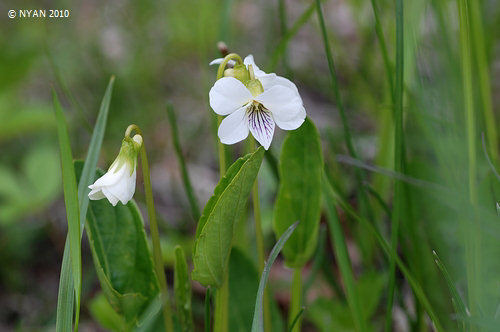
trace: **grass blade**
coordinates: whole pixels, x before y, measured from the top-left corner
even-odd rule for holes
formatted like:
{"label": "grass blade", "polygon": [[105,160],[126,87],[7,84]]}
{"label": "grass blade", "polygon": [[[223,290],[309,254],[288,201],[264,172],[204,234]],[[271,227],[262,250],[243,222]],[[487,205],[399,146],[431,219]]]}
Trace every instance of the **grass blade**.
{"label": "grass blade", "polygon": [[78,193],[80,208],[80,237],[83,232],[86,214],[89,202],[88,194],[91,190],[87,187],[94,182],[95,172],[105,132],[113,86],[115,78],[113,75],[108,84],[105,94],[101,103],[99,112],[90,142],[78,187]]}
{"label": "grass blade", "polygon": [[[108,116],[114,78],[114,75],[110,80],[103,99],[101,105],[89,146],[87,155],[78,187],[78,193],[80,216],[80,239],[83,232],[85,219],[89,201],[88,194],[88,185],[93,182],[98,159],[105,131]],[[56,331],[66,332],[72,330],[74,303],[74,292],[68,290],[73,289],[74,285],[69,256],[70,251],[69,242],[69,237],[67,237],[63,256],[60,281],[58,295],[56,322]]]}
{"label": "grass blade", "polygon": [[62,262],[58,294],[57,306],[56,323],[56,332],[62,332],[71,331],[73,326],[74,296],[74,285],[70,260],[69,237],[66,238],[66,239],[64,252]]}
{"label": "grass blade", "polygon": [[[320,0],[316,0],[316,8],[322,34],[324,47],[328,63],[329,70],[333,91],[343,125],[344,137],[349,153],[353,158],[358,159],[358,156],[353,144],[351,135],[343,104],[336,73],[335,66],[331,50],[323,14]],[[357,183],[359,198],[362,210],[366,212],[370,220],[372,214],[368,199],[368,195],[364,186],[364,173],[360,170],[356,168],[355,173]]]}
{"label": "grass blade", "polygon": [[[395,130],[394,159],[394,171],[397,173],[403,173],[403,154],[404,150],[403,131],[403,104],[404,64],[404,36],[403,25],[404,21],[403,4],[403,0],[397,0],[396,5],[396,71],[394,97],[394,126]],[[391,230],[391,246],[393,251],[397,253],[400,220],[403,210],[404,184],[399,181],[395,181],[394,186],[393,206]],[[386,310],[386,320],[385,331],[390,332],[392,329],[392,311],[396,280],[396,264],[394,258],[391,256],[389,266],[389,275],[388,298]]]}
{"label": "grass blade", "polygon": [[494,161],[498,161],[498,147],[495,115],[493,109],[491,89],[490,70],[486,53],[486,49],[485,42],[483,24],[482,26],[483,18],[481,12],[481,1],[469,1],[470,9],[470,21],[472,48],[475,53],[475,58],[477,66],[477,70],[479,89],[481,99],[483,107],[484,124],[486,128],[486,134],[491,155]]}
{"label": "grass blade", "polygon": [[351,310],[356,328],[359,331],[367,331],[368,327],[367,323],[362,313],[360,304],[354,283],[354,278],[350,260],[347,250],[346,244],[336,209],[333,203],[333,199],[331,191],[328,186],[329,181],[326,179],[326,175],[324,174],[322,183],[323,191],[327,213],[327,219],[330,231],[331,242],[334,244],[334,251],[346,289],[346,295],[348,304]]}
{"label": "grass blade", "polygon": [[181,326],[181,330],[184,332],[189,332],[194,331],[191,302],[192,293],[191,288],[191,281],[189,277],[188,267],[183,249],[178,245],[174,248],[175,258],[174,283],[174,294],[177,310],[177,316]]}
{"label": "grass blade", "polygon": [[286,242],[292,234],[299,222],[297,221],[288,228],[281,236],[271,251],[268,260],[265,265],[260,281],[256,299],[256,303],[255,308],[251,332],[264,332],[263,323],[263,300],[264,292],[267,281],[271,267],[278,255],[281,250]]}
{"label": "grass blade", "polygon": [[[79,210],[77,186],[73,161],[66,122],[60,103],[54,90],[53,92],[53,98],[60,149],[64,196],[68,226],[69,248],[69,260],[71,264],[71,271],[73,278],[74,289],[76,300],[75,331],[78,330],[81,283],[81,255]],[[68,267],[63,267],[63,272],[69,272]],[[68,292],[68,289],[63,289],[64,292]],[[72,306],[71,303],[66,305]],[[67,321],[67,317],[64,319]]]}
{"label": "grass blade", "polygon": [[312,3],[302,14],[296,21],[292,27],[284,34],[281,40],[277,46],[274,50],[271,56],[271,60],[267,70],[270,72],[274,72],[278,63],[280,58],[285,54],[287,46],[290,41],[296,34],[300,29],[310,18],[314,12],[316,5],[315,3]]}
{"label": "grass blade", "polygon": [[440,269],[447,284],[452,297],[452,301],[456,311],[460,315],[461,319],[462,326],[458,325],[462,331],[466,331],[465,323],[464,318],[468,317],[467,312],[467,308],[464,303],[462,299],[455,286],[454,282],[443,263],[435,251],[433,251],[434,259],[435,257],[435,262],[439,269]]}
{"label": "grass blade", "polygon": [[415,295],[421,303],[428,314],[435,327],[438,332],[443,332],[444,330],[440,322],[438,317],[432,307],[423,290],[423,289],[396,253],[382,236],[378,230],[373,226],[371,222],[359,215],[354,210],[334,189],[327,177],[324,177],[330,198],[338,202],[340,206],[343,210],[357,221],[361,223],[369,232],[373,234],[375,238],[387,256],[394,259],[396,264],[410,285]]}
{"label": "grass blade", "polygon": [[197,221],[199,220],[201,215],[200,210],[190,179],[189,174],[187,170],[186,163],[183,155],[182,150],[179,139],[177,123],[175,112],[173,106],[169,103],[166,108],[170,126],[171,132],[172,140],[179,165],[181,172],[182,179],[183,183],[190,205],[193,218]]}

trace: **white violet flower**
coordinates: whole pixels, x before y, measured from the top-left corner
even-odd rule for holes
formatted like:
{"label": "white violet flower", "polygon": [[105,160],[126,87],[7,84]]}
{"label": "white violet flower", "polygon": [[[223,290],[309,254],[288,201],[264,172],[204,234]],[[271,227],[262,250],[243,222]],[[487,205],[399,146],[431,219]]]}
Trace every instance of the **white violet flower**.
{"label": "white violet flower", "polygon": [[[233,144],[244,140],[250,131],[259,143],[267,150],[270,146],[276,125],[285,130],[294,130],[301,126],[305,119],[306,115],[302,100],[294,83],[273,73],[268,74],[258,68],[254,63],[253,56],[249,55],[244,59],[244,63],[248,68],[251,77],[256,77],[245,83],[233,77],[224,77],[216,81],[209,93],[210,105],[216,113],[223,116],[227,115],[220,124],[218,131],[218,136],[223,144]],[[222,63],[217,58],[212,63]]]}
{"label": "white violet flower", "polygon": [[131,200],[135,192],[136,180],[136,174],[137,156],[142,144],[143,140],[141,135],[136,135],[132,138],[127,136],[123,139],[121,148],[117,157],[104,175],[95,181],[96,182],[88,187],[92,190],[88,195],[91,200],[99,200],[105,198],[115,207],[119,200],[125,205]]}

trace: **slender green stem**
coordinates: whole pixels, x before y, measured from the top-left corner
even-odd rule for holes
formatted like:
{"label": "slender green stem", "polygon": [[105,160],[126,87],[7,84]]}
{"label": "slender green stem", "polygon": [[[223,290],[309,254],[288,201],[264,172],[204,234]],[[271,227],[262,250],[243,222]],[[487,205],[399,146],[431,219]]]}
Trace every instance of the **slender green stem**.
{"label": "slender green stem", "polygon": [[[351,135],[340,91],[336,73],[335,66],[331,50],[323,14],[320,0],[316,0],[316,4],[317,14],[319,21],[323,39],[324,47],[328,63],[329,70],[334,94],[342,121],[345,141],[350,155],[357,160],[358,156],[353,144]],[[364,184],[364,173],[357,167],[355,171],[360,202],[362,209],[367,215],[370,220],[372,219],[372,212],[370,207],[367,193]]]}
{"label": "slender green stem", "polygon": [[279,43],[273,51],[271,57],[270,63],[267,67],[269,72],[274,72],[281,56],[285,53],[287,46],[289,42],[297,33],[300,29],[310,18],[314,12],[316,6],[313,2],[301,15],[295,22],[291,28],[287,30],[286,34],[282,37]]}
{"label": "slender green stem", "polygon": [[391,97],[392,102],[395,103],[394,86],[392,70],[391,64],[389,58],[386,44],[385,39],[380,21],[378,8],[377,7],[376,0],[371,0],[371,3],[375,19],[375,29],[380,46],[388,83],[389,85]]}
{"label": "slender green stem", "polygon": [[[361,332],[368,331],[367,323],[362,313],[360,304],[354,282],[354,277],[343,232],[341,227],[339,218],[333,202],[326,199],[327,220],[330,232],[331,241],[334,246],[334,251],[340,270],[346,291],[347,301],[353,316],[356,330]],[[329,194],[328,181],[326,175],[326,171],[323,174],[323,181],[322,183],[324,195],[327,198]]]}
{"label": "slender green stem", "polygon": [[[461,59],[461,63],[463,79],[463,91],[465,110],[466,131],[468,151],[468,182],[469,200],[473,210],[476,202],[476,188],[475,184],[476,168],[475,125],[473,88],[472,83],[472,67],[469,17],[468,0],[458,0],[459,19],[460,25]],[[476,260],[476,248],[477,234],[476,227],[472,227],[471,231],[473,232],[472,236],[467,236],[466,240],[466,251],[465,255],[468,291],[470,313],[473,317],[477,312],[476,268],[478,263]],[[472,222],[475,223],[475,218],[472,213]],[[475,330],[471,323],[471,330]],[[471,234],[467,231],[466,234]]]}
{"label": "slender green stem", "polygon": [[[165,325],[166,332],[173,332],[173,327],[170,304],[168,292],[168,287],[162,258],[159,231],[155,211],[149,167],[145,144],[143,139],[143,144],[140,151],[146,202],[149,219],[153,250],[153,255],[155,270],[158,279],[162,297],[162,302],[163,314]],[[142,133],[139,127],[133,124],[128,127],[125,134],[126,136],[130,136],[133,130],[142,136]]]}
{"label": "slender green stem", "polygon": [[477,70],[480,95],[482,100],[484,120],[486,128],[486,134],[490,151],[489,151],[494,161],[498,161],[498,147],[496,125],[496,121],[493,109],[491,90],[491,84],[489,74],[489,67],[486,52],[486,48],[484,38],[484,31],[482,25],[483,20],[481,14],[480,1],[470,1],[470,19],[472,38],[472,48],[475,52],[475,58],[477,65]]}
{"label": "slender green stem", "polygon": [[[291,291],[291,299],[289,311],[288,321],[288,325],[291,327],[293,324],[295,319],[299,313],[301,309],[302,297],[302,283],[301,268],[295,268],[294,270]],[[293,327],[292,332],[301,332],[301,318],[298,318]]]}
{"label": "slender green stem", "polygon": [[[286,4],[284,0],[279,0],[278,3],[279,19],[280,23],[280,27],[281,37],[283,38],[286,34],[288,29],[286,8]],[[283,65],[286,73],[286,76],[290,79],[292,79],[292,73],[288,60],[288,53],[285,46],[284,52],[282,58]]]}
{"label": "slender green stem", "polygon": [[229,291],[229,275],[226,271],[222,285],[216,290],[215,299],[215,306],[214,327],[214,331],[221,332],[229,332],[228,326],[229,320],[228,313]]}
{"label": "slender green stem", "polygon": [[[264,267],[265,261],[264,238],[262,228],[262,221],[261,217],[259,197],[258,188],[258,177],[254,183],[252,191],[253,215],[254,213],[255,228],[256,244],[258,256],[258,268],[259,274],[262,274]],[[265,331],[271,331],[272,327],[271,321],[270,310],[269,293],[267,289],[264,290],[263,304],[264,328]],[[254,152],[257,148],[255,140],[250,136],[247,141],[248,141],[248,152],[250,153]]]}
{"label": "slender green stem", "polygon": [[[403,25],[404,21],[403,12],[403,0],[397,0],[396,5],[396,72],[394,98],[395,103],[394,107],[395,149],[394,168],[395,172],[399,174],[403,172],[403,153],[404,149],[403,140],[403,89],[404,79],[403,74],[404,70],[404,42]],[[400,220],[402,212],[403,196],[403,183],[399,181],[395,181],[394,188],[391,238],[391,249],[397,253]],[[386,320],[385,331],[388,332],[392,331],[392,311],[396,279],[395,280],[396,270],[396,262],[394,257],[391,257],[389,271],[390,274],[389,279],[388,298],[386,310]]]}
{"label": "slender green stem", "polygon": [[181,171],[182,178],[185,190],[190,204],[191,210],[193,217],[196,221],[200,219],[200,211],[196,197],[192,186],[180,143],[179,141],[177,123],[176,119],[175,112],[172,105],[168,103],[167,108],[167,112],[169,120],[171,130],[171,134],[174,147],[177,157]]}
{"label": "slender green stem", "polygon": [[[228,332],[228,314],[229,280],[228,271],[226,270],[224,274],[224,280],[220,288],[217,289],[215,297],[214,331],[221,332]],[[223,62],[219,66],[216,79],[218,80],[223,77],[225,68],[230,60],[235,60],[238,64],[242,64],[243,62],[240,56],[234,53],[230,53],[224,58]],[[221,179],[225,175],[226,169],[225,147],[219,140],[218,144],[219,160],[219,170]],[[222,116],[218,116],[218,125],[219,127],[222,121]]]}
{"label": "slender green stem", "polygon": [[211,322],[210,311],[211,293],[211,289],[209,288],[207,288],[205,296],[205,332],[210,332]]}

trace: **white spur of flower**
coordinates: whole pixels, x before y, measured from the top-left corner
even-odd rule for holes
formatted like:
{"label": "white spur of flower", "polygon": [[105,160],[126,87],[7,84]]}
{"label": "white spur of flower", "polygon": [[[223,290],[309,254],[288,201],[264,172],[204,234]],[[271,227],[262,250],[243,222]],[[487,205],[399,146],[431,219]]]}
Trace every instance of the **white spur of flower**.
{"label": "white spur of flower", "polygon": [[233,77],[224,77],[216,81],[209,93],[210,104],[213,110],[219,115],[226,116],[221,123],[218,130],[218,136],[223,144],[233,144],[244,140],[250,131],[259,143],[267,150],[271,143],[276,125],[283,130],[294,130],[301,126],[305,119],[306,115],[302,100],[294,83],[273,73],[268,74],[259,69],[253,61],[253,56],[249,55],[244,60],[245,65],[250,66],[263,89],[250,89],[237,79]]}
{"label": "white spur of flower", "polygon": [[128,138],[124,139],[118,156],[104,175],[95,181],[96,182],[88,187],[92,190],[88,195],[91,200],[98,200],[106,198],[113,206],[117,205],[118,201],[125,205],[131,200],[135,192],[136,180],[136,175],[137,155],[139,150],[142,145],[142,136],[136,134],[132,139]]}

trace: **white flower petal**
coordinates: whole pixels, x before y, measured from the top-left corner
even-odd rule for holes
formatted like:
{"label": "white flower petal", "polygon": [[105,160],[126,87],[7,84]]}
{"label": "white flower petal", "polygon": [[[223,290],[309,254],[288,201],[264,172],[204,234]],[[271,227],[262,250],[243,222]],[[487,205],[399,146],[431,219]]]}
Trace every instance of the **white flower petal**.
{"label": "white flower petal", "polygon": [[222,120],[218,130],[218,135],[220,139],[223,144],[233,144],[239,142],[243,140],[248,136],[249,130],[248,125],[248,121],[246,118],[246,110],[248,106],[245,105]]}
{"label": "white flower petal", "polygon": [[105,187],[101,189],[103,193],[111,204],[114,206],[116,206],[119,200],[116,196],[115,196]]}
{"label": "white flower petal", "polygon": [[274,134],[275,124],[270,112],[260,107],[253,107],[248,110],[247,119],[248,117],[248,124],[250,131],[256,140],[267,150],[271,143]]}
{"label": "white flower petal", "polygon": [[276,79],[277,75],[273,73],[269,73],[269,74],[266,73],[257,66],[254,61],[253,54],[252,56],[251,54],[244,58],[244,63],[247,67],[248,69],[248,65],[252,65],[255,76],[260,81],[263,86],[264,90],[266,89],[266,86],[270,86],[272,82]]}
{"label": "white flower petal", "polygon": [[283,118],[272,113],[277,126],[282,129],[285,130],[294,130],[298,128],[302,125],[305,120],[306,116],[306,113],[304,107],[302,107],[299,113],[289,118]]}
{"label": "white flower petal", "polygon": [[135,169],[131,175],[130,172],[130,168],[128,168],[126,173],[124,173],[122,179],[118,182],[111,186],[107,186],[106,189],[114,196],[124,204],[126,204],[132,197],[134,193],[135,189],[135,179],[136,176]]}
{"label": "white flower petal", "polygon": [[232,113],[246,104],[252,99],[252,95],[242,82],[232,77],[225,77],[216,81],[209,93],[209,97],[210,105],[215,112],[220,115],[227,115]]}
{"label": "white flower petal", "polygon": [[88,197],[92,200],[107,198],[112,205],[115,206],[119,200],[124,204],[131,200],[135,191],[136,173],[136,169],[132,170],[130,165],[126,163],[122,165],[120,169],[116,171],[117,163],[115,163],[106,174],[97,180],[94,184],[89,186],[91,190]]}
{"label": "white flower petal", "polygon": [[305,110],[303,106],[302,100],[298,94],[290,87],[282,85],[275,85],[258,96],[255,99],[263,104],[272,114],[274,120],[281,129],[288,130],[292,130],[298,128],[303,122],[306,116]]}
{"label": "white flower petal", "polygon": [[[210,66],[216,64],[220,65],[223,62],[224,58],[219,58],[215,59],[209,63]],[[233,65],[234,66],[236,62],[233,60],[229,60],[228,63],[229,65]]]}
{"label": "white flower petal", "polygon": [[98,200],[106,198],[104,194],[102,192],[101,188],[96,188],[98,189],[92,189],[89,193],[88,195],[90,200]]}
{"label": "white flower petal", "polygon": [[296,94],[300,96],[297,88],[295,84],[289,80],[283,77],[275,75],[274,80],[269,79],[263,82],[261,82],[265,91],[271,88],[276,85],[281,85],[289,88],[294,91],[295,91]]}

